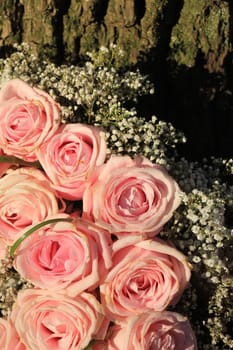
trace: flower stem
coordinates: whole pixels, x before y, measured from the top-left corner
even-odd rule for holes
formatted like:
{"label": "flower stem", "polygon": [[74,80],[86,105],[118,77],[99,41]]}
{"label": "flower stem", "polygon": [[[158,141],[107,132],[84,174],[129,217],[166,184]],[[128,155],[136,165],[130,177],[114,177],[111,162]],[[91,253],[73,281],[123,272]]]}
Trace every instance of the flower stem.
{"label": "flower stem", "polygon": [[18,239],[15,242],[11,247],[10,250],[10,256],[13,257],[17,248],[22,242],[24,240],[33,233],[44,226],[48,225],[52,223],[60,222],[61,221],[71,222],[74,220],[71,218],[53,218],[55,219],[50,219],[39,223],[28,230]]}

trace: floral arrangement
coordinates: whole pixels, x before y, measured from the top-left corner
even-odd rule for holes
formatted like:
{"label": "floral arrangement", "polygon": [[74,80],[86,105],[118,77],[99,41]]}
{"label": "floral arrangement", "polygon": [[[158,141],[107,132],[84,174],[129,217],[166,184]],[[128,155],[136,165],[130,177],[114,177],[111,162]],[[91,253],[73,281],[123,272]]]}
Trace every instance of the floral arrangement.
{"label": "floral arrangement", "polygon": [[114,46],[111,51],[101,47],[100,52],[90,54],[91,59],[82,66],[56,66],[51,63],[38,61],[25,44],[0,62],[0,213],[0,279],[1,293],[0,344],[3,349],[182,349],[231,349],[230,323],[232,318],[232,263],[231,258],[232,236],[231,219],[233,190],[227,181],[231,177],[232,161],[219,159],[205,160],[200,164],[180,158],[175,146],[186,138],[171,126],[152,116],[150,120],[138,116],[135,107],[127,108],[129,102],[137,104],[139,95],[154,92],[152,84],[138,72],[120,71],[112,67],[118,56]]}

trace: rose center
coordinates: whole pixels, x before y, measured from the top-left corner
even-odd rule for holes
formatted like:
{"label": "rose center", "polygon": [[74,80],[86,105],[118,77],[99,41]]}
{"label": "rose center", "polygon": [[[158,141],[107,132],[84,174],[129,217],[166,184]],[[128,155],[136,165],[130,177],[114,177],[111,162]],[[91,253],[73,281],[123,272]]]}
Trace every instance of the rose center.
{"label": "rose center", "polygon": [[6,216],[7,220],[11,222],[12,223],[14,223],[18,218],[18,214],[13,212],[14,213],[8,213]]}
{"label": "rose center", "polygon": [[172,350],[176,348],[176,344],[174,343],[173,339],[169,333],[164,333],[158,337],[158,334],[157,334],[154,336],[152,336],[151,345],[150,343],[149,350],[166,349]]}
{"label": "rose center", "polygon": [[12,130],[22,131],[26,131],[27,129],[28,123],[28,119],[24,114],[22,111],[21,113],[19,113],[13,118],[11,123],[10,126]]}
{"label": "rose center", "polygon": [[46,240],[46,242],[42,242],[41,246],[37,247],[38,251],[38,261],[41,268],[47,271],[51,271],[52,274],[59,275],[69,274],[81,265],[85,259],[85,253],[82,244],[78,241],[73,247],[69,242],[62,240],[60,242],[58,237],[58,241],[52,240]]}
{"label": "rose center", "polygon": [[58,268],[61,263],[56,257],[58,250],[59,252],[60,244],[56,241],[49,241],[42,249],[40,255],[40,260],[41,264],[45,269],[51,271],[52,269],[53,271],[55,267]]}
{"label": "rose center", "polygon": [[43,343],[47,346],[46,349],[75,349],[80,348],[79,344],[80,344],[82,328],[79,329],[75,324],[77,321],[78,316],[73,321],[68,312],[67,314],[67,306],[63,312],[55,311],[51,311],[52,307],[55,310],[57,307],[57,305],[51,305],[51,309],[46,311],[40,316],[41,320],[41,326],[40,333],[43,340]]}
{"label": "rose center", "polygon": [[59,159],[63,164],[63,166],[69,171],[70,167],[73,168],[79,168],[80,171],[84,167],[88,164],[90,160],[92,152],[92,147],[88,144],[84,142],[83,143],[75,142],[66,142],[68,143],[63,143],[59,148]]}
{"label": "rose center", "polygon": [[151,285],[148,279],[143,276],[139,276],[131,280],[129,284],[128,289],[131,295],[132,294],[136,294],[138,295],[142,290],[143,292],[149,289]]}
{"label": "rose center", "polygon": [[145,193],[144,192],[139,186],[133,186],[123,190],[120,196],[118,203],[120,211],[124,213],[124,215],[131,216],[139,215],[140,214],[144,212],[148,209],[148,205]]}
{"label": "rose center", "polygon": [[64,149],[62,151],[61,158],[64,164],[67,165],[73,165],[77,159],[77,155],[76,152],[75,147],[64,147]]}
{"label": "rose center", "polygon": [[25,137],[25,135],[33,130],[33,120],[32,115],[35,114],[39,114],[38,107],[34,105],[29,103],[29,104],[20,107],[15,110],[10,117],[9,121],[8,138],[13,140],[16,141],[20,141],[21,138]]}
{"label": "rose center", "polygon": [[59,320],[57,320],[55,316],[55,318],[50,317],[53,315],[49,314],[44,320],[43,324],[49,331],[58,335],[59,334],[61,338],[66,332],[67,327],[66,324],[67,320],[65,319],[61,319],[61,315]]}
{"label": "rose center", "polygon": [[[13,225],[16,227],[24,227],[30,225],[32,222],[31,212],[30,208],[28,208],[22,205],[22,202],[20,203],[15,202],[16,206],[7,206],[5,209],[5,215],[4,213],[5,218],[8,222],[8,223]],[[25,214],[25,210],[26,208],[26,212]]]}

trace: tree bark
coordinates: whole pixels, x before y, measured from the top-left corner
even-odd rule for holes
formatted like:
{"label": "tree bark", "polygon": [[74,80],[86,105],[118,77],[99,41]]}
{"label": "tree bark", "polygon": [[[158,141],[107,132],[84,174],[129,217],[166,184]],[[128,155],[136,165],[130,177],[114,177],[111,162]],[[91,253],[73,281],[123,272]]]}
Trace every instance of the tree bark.
{"label": "tree bark", "polygon": [[88,51],[114,43],[125,51],[130,64],[139,66],[155,83],[157,94],[154,100],[145,99],[142,104],[145,113],[145,102],[149,113],[153,112],[163,119],[171,121],[185,132],[190,140],[186,148],[191,158],[212,155],[232,156],[233,106],[233,83],[232,79],[233,69],[232,59],[233,29],[233,5],[232,0],[90,0],[0,0],[0,42],[2,56],[13,43],[29,42],[35,54],[60,62],[67,61],[75,63]]}

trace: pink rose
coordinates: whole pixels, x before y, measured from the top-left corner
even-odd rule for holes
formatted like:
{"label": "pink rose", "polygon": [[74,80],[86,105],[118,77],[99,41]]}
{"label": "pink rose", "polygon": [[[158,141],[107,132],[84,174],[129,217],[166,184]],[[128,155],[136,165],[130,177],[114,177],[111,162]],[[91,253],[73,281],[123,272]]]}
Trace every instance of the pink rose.
{"label": "pink rose", "polygon": [[28,349],[33,350],[72,350],[70,349],[80,350],[84,349],[92,339],[104,339],[108,325],[100,304],[92,294],[86,293],[82,293],[74,298],[70,298],[58,293],[48,291],[39,289],[28,289],[19,292],[11,314],[11,319],[21,339]]}
{"label": "pink rose", "polygon": [[172,246],[158,238],[151,240],[137,241],[137,237],[130,236],[129,238],[123,238],[117,241],[113,245],[113,250],[112,267],[107,276],[104,282],[100,287],[101,300],[107,316],[114,321],[123,320],[127,317],[140,314],[148,311],[162,311],[169,305],[173,305],[177,303],[188,284],[191,275],[189,263],[184,255]]}
{"label": "pink rose", "polygon": [[21,342],[19,337],[16,331],[11,322],[2,318],[0,318],[0,349],[3,350],[26,350],[26,349],[25,345]]}
{"label": "pink rose", "polygon": [[186,318],[179,314],[174,312],[165,311],[163,312],[145,313],[137,317],[131,317],[128,319],[126,324],[114,326],[111,330],[108,342],[108,350],[146,350],[150,349],[157,350],[197,350],[197,346],[196,339],[189,322]]}
{"label": "pink rose", "polygon": [[57,103],[45,92],[37,88],[33,88],[19,79],[15,79],[6,83],[0,91],[0,146],[6,154],[13,155],[28,161],[33,161],[37,159],[35,153],[38,147],[54,134],[60,122],[60,109]]}
{"label": "pink rose", "polygon": [[28,226],[34,225],[52,215],[64,210],[64,206],[63,202],[59,202],[56,196],[56,192],[51,187],[49,182],[43,172],[34,168],[18,168],[20,169],[13,170],[0,179],[0,237],[10,244],[17,239]]}
{"label": "pink rose", "polygon": [[60,126],[56,134],[37,151],[38,158],[44,169],[47,175],[50,179],[54,187],[63,198],[70,200],[76,200],[81,199],[85,188],[88,177],[95,167],[104,163],[106,155],[106,145],[103,132],[99,128],[83,124],[65,124],[67,125]]}
{"label": "pink rose", "polygon": [[122,157],[118,156],[112,156],[108,162],[96,170],[89,180],[89,184],[84,193],[83,198],[83,204],[84,216],[98,223],[119,237],[129,232],[139,232],[151,237],[157,234],[163,226],[171,217],[174,211],[180,203],[179,190],[178,186],[174,180],[169,176],[163,168],[158,165],[153,165],[150,161],[145,158],[140,158],[132,159],[127,156]]}
{"label": "pink rose", "polygon": [[[111,240],[108,233],[92,224],[90,224],[79,219],[74,222],[59,222],[42,228],[34,233],[22,242],[17,252],[14,263],[15,268],[23,277],[31,282],[37,287],[47,289],[55,292],[60,291],[65,293],[70,296],[74,296],[86,290],[93,290],[102,282],[111,266]],[[58,217],[70,217],[65,215]]]}

